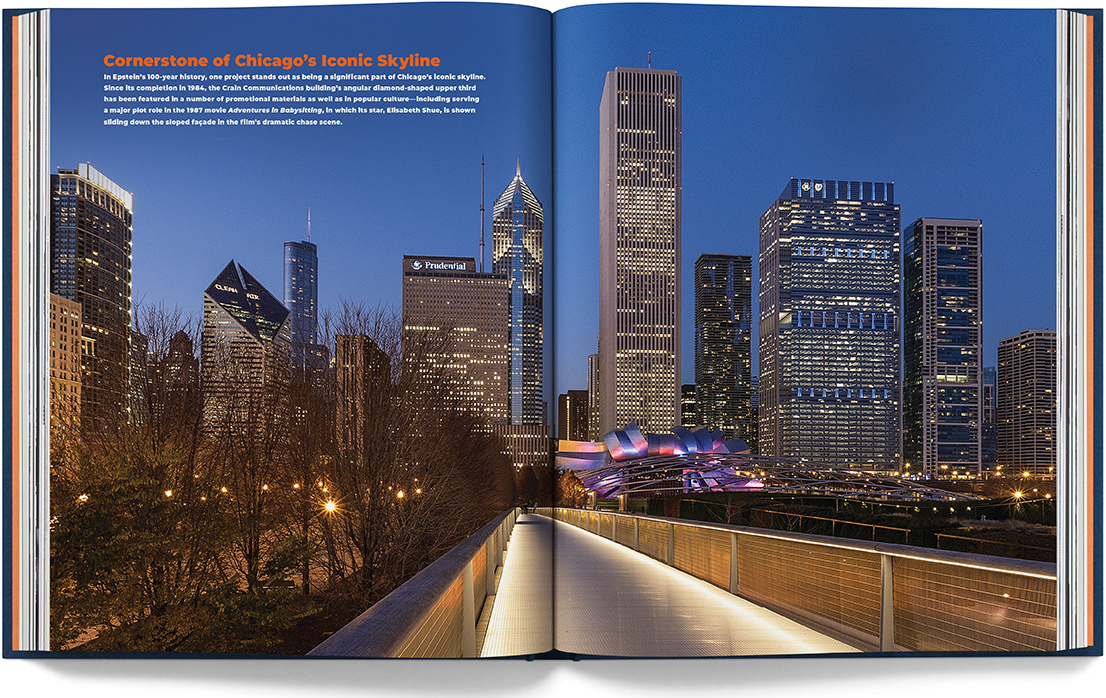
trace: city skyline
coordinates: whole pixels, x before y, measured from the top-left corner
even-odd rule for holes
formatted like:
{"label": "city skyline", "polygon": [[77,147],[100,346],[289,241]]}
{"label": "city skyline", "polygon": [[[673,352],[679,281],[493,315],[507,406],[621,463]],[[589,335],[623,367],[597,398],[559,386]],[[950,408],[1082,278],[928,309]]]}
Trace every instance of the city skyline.
{"label": "city skyline", "polygon": [[[683,376],[692,376],[693,261],[701,254],[756,255],[757,218],[785,180],[809,174],[895,183],[904,221],[923,216],[985,219],[990,233],[985,294],[984,365],[995,365],[998,340],[1032,326],[1055,327],[1055,210],[1054,15],[1051,11],[921,10],[848,8],[733,8],[612,5],[576,7],[558,12],[558,36],[567,37],[556,53],[555,196],[556,230],[554,295],[557,320],[555,390],[559,393],[585,385],[588,354],[595,352],[595,326],[588,323],[598,271],[595,239],[597,204],[594,188],[582,185],[599,164],[593,125],[604,73],[613,66],[646,66],[651,51],[652,68],[677,70],[683,81]],[[574,318],[567,332],[560,326],[562,317]],[[606,31],[615,22],[622,31]]]}
{"label": "city skyline", "polygon": [[[310,208],[310,242],[318,246],[318,313],[337,312],[343,300],[402,308],[402,282],[393,272],[406,253],[428,251],[438,255],[472,257],[479,254],[482,156],[489,182],[510,182],[518,159],[528,164],[526,180],[539,199],[551,197],[550,94],[535,75],[549,75],[549,14],[534,8],[472,4],[439,8],[440,25],[426,26],[416,5],[268,8],[263,11],[197,8],[187,10],[67,10],[52,14],[51,166],[69,167],[84,161],[109,174],[136,202],[134,298],[135,306],[163,304],[199,318],[203,311],[195,296],[233,257],[280,297],[283,284],[283,242],[307,239]],[[352,122],[336,128],[126,128],[103,126],[103,55],[159,55],[164,51],[193,55],[221,55],[245,37],[257,38],[255,50],[268,54],[324,51],[333,55],[356,54],[371,45],[396,54],[433,50],[444,62],[432,72],[478,73],[489,77],[479,84],[479,113],[447,118],[419,115]],[[505,42],[495,27],[507,20],[515,29]],[[489,249],[493,199],[485,201]],[[234,72],[257,73],[253,68],[233,68]],[[462,37],[454,29],[469,27]]]}
{"label": "city skyline", "polygon": [[[233,150],[216,131],[169,134],[107,128],[85,107],[98,97],[97,45],[85,45],[86,29],[137,52],[167,28],[156,10],[120,23],[115,13],[74,11],[55,17],[54,133],[52,158],[62,168],[87,159],[135,195],[141,215],[136,240],[135,303],[164,303],[200,314],[188,291],[204,286],[228,256],[239,260],[270,288],[280,288],[279,242],[304,237],[308,207],[326,278],[320,287],[319,310],[334,309],[342,298],[400,306],[401,286],[388,274],[363,274],[365,266],[399,260],[398,239],[424,235],[440,254],[475,255],[479,247],[479,154],[487,154],[489,182],[505,179],[517,158],[534,163],[526,179],[552,212],[545,237],[556,240],[556,269],[572,271],[547,278],[546,304],[556,296],[558,331],[546,343],[546,371],[556,379],[547,396],[586,385],[586,355],[596,352],[594,313],[577,314],[581,296],[592,296],[597,202],[594,187],[575,184],[595,176],[595,140],[574,135],[593,132],[604,72],[616,65],[646,65],[648,43],[654,67],[675,69],[683,76],[687,162],[684,168],[683,375],[692,375],[690,265],[700,253],[752,254],[758,203],[776,193],[748,173],[765,171],[778,179],[813,171],[896,180],[905,219],[923,215],[986,217],[994,244],[988,247],[984,365],[994,365],[998,339],[1031,327],[1054,327],[1053,116],[1048,100],[1033,99],[1041,85],[1047,95],[1055,78],[1049,52],[1036,49],[1054,41],[1051,12],[1006,11],[731,8],[645,8],[628,21],[637,33],[597,42],[581,23],[585,17],[622,22],[624,8],[571,8],[556,19],[582,37],[557,55],[577,63],[557,84],[558,185],[555,199],[547,161],[530,153],[541,138],[528,138],[529,146],[506,145],[517,130],[477,139],[470,125],[451,125],[449,144],[435,132],[411,149],[385,143],[377,153],[390,167],[312,183],[295,172],[304,162],[335,162],[335,171],[347,169],[351,153],[365,151],[370,135],[343,130],[340,149],[314,135],[296,132],[272,155],[268,134],[235,132]],[[828,108],[815,130],[792,95],[776,105],[765,101],[788,76],[823,53],[850,59],[862,26],[884,38],[899,34],[914,48],[939,40],[947,49],[938,55],[902,51],[888,39],[864,49],[864,71],[845,70],[845,89],[833,94],[824,80],[805,89]],[[239,19],[225,10],[182,15],[186,22],[219,27],[212,40],[232,36]],[[400,189],[417,190],[427,176],[437,195],[416,208],[381,205],[401,198]],[[542,116],[541,94],[497,102],[532,121]],[[191,166],[169,181],[161,176],[167,157],[215,163],[205,167]],[[677,18],[696,21],[692,38],[672,39],[663,30]],[[890,89],[868,92],[858,88],[864,78],[880,78]],[[734,75],[740,82],[719,93],[711,76]],[[813,138],[825,128],[841,135],[841,148]],[[968,172],[950,153],[971,153],[978,169]],[[258,165],[240,172],[217,164],[229,158]],[[528,58],[520,63],[500,62],[528,76],[536,63]],[[1043,261],[1012,278],[1024,254]],[[335,18],[355,18],[358,9],[323,8]],[[178,263],[165,270],[153,261],[164,255]],[[526,79],[514,79],[510,88],[533,89]],[[760,36],[756,27],[792,27]],[[274,42],[289,34],[274,21]],[[278,12],[294,21],[301,16],[291,7]],[[246,189],[273,194],[267,198],[239,194]],[[506,94],[508,77],[500,71],[499,90]],[[1006,148],[1016,132],[1019,151]],[[767,139],[774,132],[793,134],[785,139]],[[448,172],[429,164],[448,160]],[[977,38],[993,50],[979,52]],[[741,16],[748,29],[730,23]],[[755,148],[741,134],[755,135]]]}
{"label": "city skyline", "polygon": [[[1097,269],[1065,271],[1085,258],[1085,210],[1048,220],[1051,195],[1072,204],[1063,162],[1089,163],[1078,90],[1039,111],[1037,75],[1015,82],[1033,32],[1004,13],[641,6],[567,8],[544,37],[533,9],[494,7],[520,24],[480,23],[490,6],[434,8],[436,46],[422,46],[417,7],[355,8],[74,13],[44,40],[80,52],[209,52],[248,29],[257,54],[315,50],[332,23],[342,51],[387,40],[386,50],[440,53],[447,42],[495,83],[478,116],[347,120],[346,128],[98,128],[76,137],[102,106],[94,89],[81,102],[55,83],[63,107],[55,128],[69,162],[37,175],[51,187],[51,280],[108,289],[106,305],[90,308],[35,289],[16,340],[51,323],[51,375],[72,366],[96,390],[107,364],[118,373],[126,428],[70,432],[52,414],[33,480],[17,483],[51,549],[29,576],[50,583],[49,609],[29,604],[34,643],[50,650],[491,657],[563,619],[530,602],[556,576],[551,599],[592,596],[569,621],[573,631],[532,648],[549,656],[693,656],[716,637],[711,654],[765,655],[742,627],[776,620],[800,653],[1064,650],[1088,641],[1082,593],[1086,530],[1068,525],[1086,503],[1082,483],[1083,413],[1087,316],[1079,316]],[[1036,166],[1030,124],[1020,104],[1055,118],[1056,180]],[[587,629],[606,610],[647,620],[599,641]],[[66,223],[84,216],[127,242],[66,239]],[[968,589],[980,565],[1004,577],[1009,595]],[[528,82],[543,60],[561,63],[544,96]],[[42,276],[23,244],[12,252],[22,281]],[[38,377],[32,402],[44,408],[42,362],[21,363],[20,376]],[[124,351],[97,356],[98,334],[124,336]],[[193,44],[161,44],[165,37],[202,33],[202,22],[219,23]],[[949,476],[994,475],[974,482],[920,483],[949,469]],[[1063,305],[1049,309],[1051,249]],[[985,472],[984,412],[992,413],[992,463]],[[551,42],[548,59],[531,60],[528,39]],[[1101,40],[1100,14],[1073,34]],[[648,567],[669,574],[638,596]],[[17,226],[19,240],[38,242],[33,219]],[[554,138],[519,115],[557,121]],[[1062,65],[1065,13],[1052,22]],[[520,162],[534,155],[534,182],[523,181]],[[1057,240],[1037,240],[1043,222],[1056,224]],[[79,60],[52,63],[60,83]],[[319,239],[319,208],[327,210],[329,239]],[[484,156],[497,171],[485,197]],[[543,116],[526,94],[554,103]],[[942,93],[950,74],[972,76]],[[76,392],[52,379],[51,396]],[[911,625],[915,609],[940,611]],[[561,550],[562,532],[584,542]],[[50,501],[28,496],[48,483]]]}

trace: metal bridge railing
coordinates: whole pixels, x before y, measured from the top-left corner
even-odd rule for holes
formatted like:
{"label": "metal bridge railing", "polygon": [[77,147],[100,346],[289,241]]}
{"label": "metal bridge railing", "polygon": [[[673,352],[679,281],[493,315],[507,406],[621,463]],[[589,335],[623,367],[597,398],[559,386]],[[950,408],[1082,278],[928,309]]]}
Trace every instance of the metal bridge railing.
{"label": "metal bridge railing", "polygon": [[393,591],[309,652],[308,656],[327,657],[477,657],[476,634],[477,619],[488,596],[495,593],[495,569],[500,564],[519,512],[517,507],[502,514]]}
{"label": "metal bridge railing", "polygon": [[582,510],[539,508],[536,512],[576,526],[633,549],[712,584],[873,651],[1052,651],[1056,649],[1056,568],[1055,564],[736,526],[697,523],[654,517]]}

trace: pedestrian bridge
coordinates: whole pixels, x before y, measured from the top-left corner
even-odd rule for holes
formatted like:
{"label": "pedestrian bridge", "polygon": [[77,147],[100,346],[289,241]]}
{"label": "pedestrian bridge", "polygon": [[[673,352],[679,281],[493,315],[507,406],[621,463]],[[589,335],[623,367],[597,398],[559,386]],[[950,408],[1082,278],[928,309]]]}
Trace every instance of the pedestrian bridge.
{"label": "pedestrian bridge", "polygon": [[1056,648],[1056,573],[1052,564],[811,535],[588,510],[539,508],[536,514],[504,513],[311,651],[311,656],[424,657],[489,657],[542,655],[552,648],[573,656],[694,657],[920,651],[1048,651]]}

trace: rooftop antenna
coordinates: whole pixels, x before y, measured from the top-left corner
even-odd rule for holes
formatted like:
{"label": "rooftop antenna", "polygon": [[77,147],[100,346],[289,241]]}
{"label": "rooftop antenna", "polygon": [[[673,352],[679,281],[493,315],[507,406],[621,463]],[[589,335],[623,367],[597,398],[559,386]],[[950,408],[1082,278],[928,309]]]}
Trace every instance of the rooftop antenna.
{"label": "rooftop antenna", "polygon": [[481,214],[480,253],[480,272],[484,273],[485,239],[485,215],[484,200],[485,196],[484,191],[484,169],[485,165],[483,155],[481,161],[481,195],[480,210]]}
{"label": "rooftop antenna", "polygon": [[651,69],[651,52],[652,51],[648,52],[648,68]]}
{"label": "rooftop antenna", "polygon": [[307,242],[310,242],[311,238],[311,217],[310,212],[311,210],[309,206],[308,210],[307,229]]}

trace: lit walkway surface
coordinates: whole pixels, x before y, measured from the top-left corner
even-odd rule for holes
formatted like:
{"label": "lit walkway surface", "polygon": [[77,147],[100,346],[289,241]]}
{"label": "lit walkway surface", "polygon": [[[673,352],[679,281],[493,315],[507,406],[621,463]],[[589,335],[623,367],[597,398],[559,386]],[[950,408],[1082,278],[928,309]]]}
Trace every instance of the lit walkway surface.
{"label": "lit walkway surface", "polygon": [[549,519],[533,515],[521,515],[514,526],[499,585],[494,602],[486,636],[480,653],[482,657],[488,657],[539,654],[548,651],[552,646],[553,591],[552,584],[553,577],[552,562],[553,557],[552,532]]}
{"label": "lit walkway surface", "polygon": [[[484,657],[542,652],[540,639],[555,634],[554,648],[568,653],[613,656],[685,657],[856,652],[852,647],[617,544],[564,523],[529,514],[520,518],[512,538],[483,653]],[[551,599],[548,566],[539,560],[548,553],[553,525],[554,584],[556,599],[551,610],[552,628],[539,621],[541,599]],[[524,603],[525,608],[511,609],[512,598]]]}

